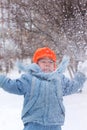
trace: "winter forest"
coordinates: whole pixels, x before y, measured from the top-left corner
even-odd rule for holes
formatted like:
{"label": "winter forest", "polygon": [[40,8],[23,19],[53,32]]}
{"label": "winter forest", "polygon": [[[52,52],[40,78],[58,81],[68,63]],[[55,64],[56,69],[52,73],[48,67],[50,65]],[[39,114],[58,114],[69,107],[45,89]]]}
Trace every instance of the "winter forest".
{"label": "winter forest", "polygon": [[34,51],[39,47],[47,46],[56,51],[56,52],[58,59],[58,63],[59,63],[64,54],[69,55],[71,58],[71,63],[69,68],[73,71],[77,69],[77,65],[79,61],[85,61],[87,58],[87,1],[85,0],[0,0],[0,71],[5,71],[7,74],[11,68],[12,68],[15,61],[19,60],[23,61],[23,59],[31,58],[33,54]]}
{"label": "winter forest", "polygon": [[[68,71],[64,74],[72,78],[74,72],[78,69],[78,63],[86,61],[84,66],[87,66],[87,0],[0,0],[0,73],[4,73],[8,76],[12,78],[19,77],[23,73],[19,73],[18,68],[14,68],[15,63],[18,61],[29,63],[32,61],[32,57],[34,52],[38,47],[42,47],[47,46],[54,50],[57,55],[57,64],[59,64],[65,54],[70,56],[70,63],[68,67]],[[64,96],[64,103],[66,110],[66,116],[65,123],[62,129],[65,130],[87,130],[87,80],[81,92],[68,96]],[[0,130],[23,130],[23,125],[20,117],[23,103],[23,97],[12,94],[7,93],[0,88]]]}

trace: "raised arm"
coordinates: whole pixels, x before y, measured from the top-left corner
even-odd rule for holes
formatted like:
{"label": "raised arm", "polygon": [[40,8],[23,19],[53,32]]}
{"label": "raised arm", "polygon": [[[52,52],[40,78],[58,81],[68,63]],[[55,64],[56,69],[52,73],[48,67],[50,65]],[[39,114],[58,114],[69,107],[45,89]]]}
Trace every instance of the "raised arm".
{"label": "raised arm", "polygon": [[63,96],[69,95],[77,92],[78,90],[79,89],[83,87],[84,83],[86,80],[87,79],[85,75],[79,72],[77,72],[72,80],[69,79],[64,76],[62,78],[62,82],[63,92]]}
{"label": "raised arm", "polygon": [[23,74],[19,79],[11,79],[3,75],[0,75],[0,87],[6,91],[10,93],[21,95],[25,94],[26,92],[30,90],[31,83],[31,79],[29,75],[27,75]]}

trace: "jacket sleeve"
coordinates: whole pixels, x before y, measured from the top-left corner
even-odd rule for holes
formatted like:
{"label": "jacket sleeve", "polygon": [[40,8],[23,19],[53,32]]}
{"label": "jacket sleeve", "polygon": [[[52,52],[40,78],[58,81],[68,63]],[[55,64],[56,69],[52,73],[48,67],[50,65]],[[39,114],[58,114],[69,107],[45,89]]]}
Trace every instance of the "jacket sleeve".
{"label": "jacket sleeve", "polygon": [[30,88],[31,84],[29,76],[23,74],[19,79],[11,79],[3,75],[0,75],[0,87],[4,89],[6,91],[10,93],[21,95],[23,95],[28,91],[30,91]]}
{"label": "jacket sleeve", "polygon": [[64,76],[62,78],[62,86],[63,92],[63,96],[69,95],[77,92],[78,90],[79,89],[83,87],[85,85],[83,85],[86,80],[86,79],[85,75],[79,72],[77,72],[74,77],[74,78],[70,80],[71,79],[69,79]]}

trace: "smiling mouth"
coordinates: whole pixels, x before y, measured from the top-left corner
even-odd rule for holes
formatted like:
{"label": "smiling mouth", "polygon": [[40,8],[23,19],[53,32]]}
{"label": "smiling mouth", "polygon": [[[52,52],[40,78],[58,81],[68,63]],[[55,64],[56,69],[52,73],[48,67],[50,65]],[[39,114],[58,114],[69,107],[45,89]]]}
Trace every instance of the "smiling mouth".
{"label": "smiling mouth", "polygon": [[53,71],[49,69],[51,68],[46,68],[42,70],[45,72],[51,72]]}

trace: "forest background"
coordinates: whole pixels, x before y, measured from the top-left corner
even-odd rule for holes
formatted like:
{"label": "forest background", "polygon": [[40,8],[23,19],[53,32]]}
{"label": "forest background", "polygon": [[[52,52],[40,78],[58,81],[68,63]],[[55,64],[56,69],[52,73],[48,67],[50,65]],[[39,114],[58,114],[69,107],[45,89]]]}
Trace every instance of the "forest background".
{"label": "forest background", "polygon": [[85,0],[34,0],[0,0],[0,71],[8,73],[10,69],[14,66],[14,63],[18,60],[22,61],[29,58],[31,59],[35,50],[39,47],[43,47],[46,46],[50,47],[56,52],[58,59],[57,64],[58,62],[58,65],[62,58],[65,54],[70,56],[71,59],[69,67],[69,71],[73,71],[73,72],[77,70],[78,63],[87,60],[87,1]]}

